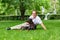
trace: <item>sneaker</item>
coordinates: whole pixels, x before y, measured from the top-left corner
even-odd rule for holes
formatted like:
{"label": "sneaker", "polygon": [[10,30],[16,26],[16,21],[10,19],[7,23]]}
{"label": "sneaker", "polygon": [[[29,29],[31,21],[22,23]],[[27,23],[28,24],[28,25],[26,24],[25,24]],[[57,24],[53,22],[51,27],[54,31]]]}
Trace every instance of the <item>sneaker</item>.
{"label": "sneaker", "polygon": [[7,30],[11,30],[11,28],[7,28]]}

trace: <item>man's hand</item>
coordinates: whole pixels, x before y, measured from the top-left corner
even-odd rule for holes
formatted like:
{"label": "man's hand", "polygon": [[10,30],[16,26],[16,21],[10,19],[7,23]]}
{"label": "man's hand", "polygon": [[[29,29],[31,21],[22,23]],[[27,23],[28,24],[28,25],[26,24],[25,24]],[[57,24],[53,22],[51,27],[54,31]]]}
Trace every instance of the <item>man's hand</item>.
{"label": "man's hand", "polygon": [[41,25],[45,31],[46,30],[47,30],[44,24],[42,22]]}

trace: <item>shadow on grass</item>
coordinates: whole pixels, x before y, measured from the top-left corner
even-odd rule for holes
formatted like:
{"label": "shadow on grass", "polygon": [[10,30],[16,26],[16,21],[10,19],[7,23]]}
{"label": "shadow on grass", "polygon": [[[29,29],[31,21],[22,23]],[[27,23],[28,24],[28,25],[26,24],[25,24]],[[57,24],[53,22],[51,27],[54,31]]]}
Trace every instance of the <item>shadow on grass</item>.
{"label": "shadow on grass", "polygon": [[[36,30],[45,30],[42,28],[36,28]],[[52,28],[47,28],[47,30],[50,30]]]}
{"label": "shadow on grass", "polygon": [[43,30],[43,28],[36,28],[36,30]]}

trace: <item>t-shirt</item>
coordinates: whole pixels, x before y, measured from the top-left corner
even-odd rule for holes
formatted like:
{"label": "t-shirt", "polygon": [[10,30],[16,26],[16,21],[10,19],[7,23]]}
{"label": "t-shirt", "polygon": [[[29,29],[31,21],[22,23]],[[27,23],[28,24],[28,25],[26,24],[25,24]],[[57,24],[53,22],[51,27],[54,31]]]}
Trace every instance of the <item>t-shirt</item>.
{"label": "t-shirt", "polygon": [[38,16],[35,17],[37,18],[33,18],[32,14],[29,18],[30,19],[32,19],[33,23],[37,25],[37,24],[41,24],[42,22],[41,18]]}

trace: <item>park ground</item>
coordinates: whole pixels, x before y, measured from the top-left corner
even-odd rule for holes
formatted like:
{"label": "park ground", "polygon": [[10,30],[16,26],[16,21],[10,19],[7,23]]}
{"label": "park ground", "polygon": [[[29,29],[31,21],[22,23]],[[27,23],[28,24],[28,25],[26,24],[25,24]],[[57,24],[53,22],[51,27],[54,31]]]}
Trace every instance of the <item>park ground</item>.
{"label": "park ground", "polygon": [[13,21],[14,20],[9,20],[7,21],[0,21],[0,40],[60,40],[60,20],[43,20],[44,23],[47,28],[46,32],[45,29],[44,31],[42,27],[38,25],[36,30],[29,30],[31,31],[25,30],[6,30],[7,27],[9,27],[20,24],[26,21],[21,21],[17,20]]}

